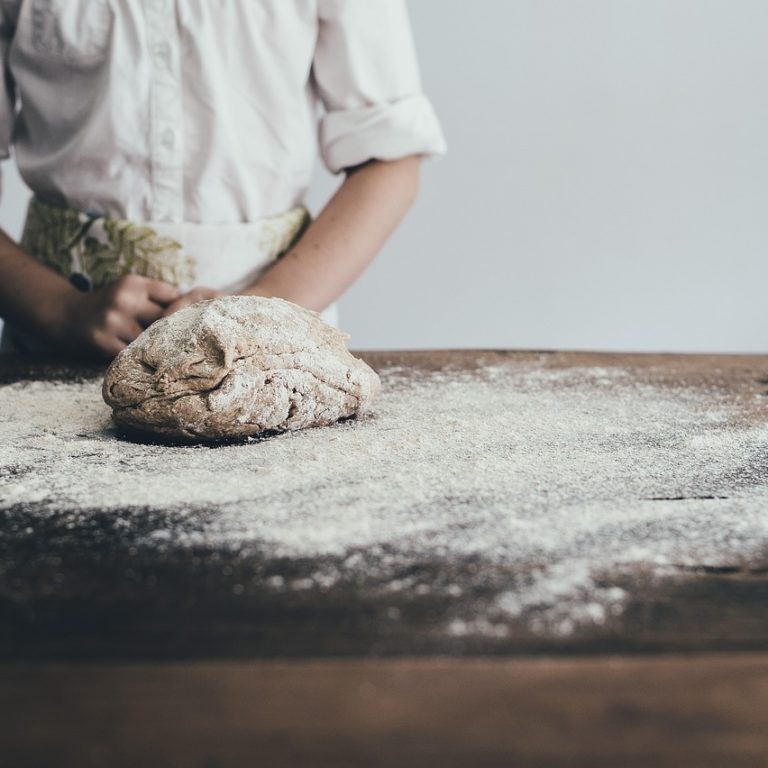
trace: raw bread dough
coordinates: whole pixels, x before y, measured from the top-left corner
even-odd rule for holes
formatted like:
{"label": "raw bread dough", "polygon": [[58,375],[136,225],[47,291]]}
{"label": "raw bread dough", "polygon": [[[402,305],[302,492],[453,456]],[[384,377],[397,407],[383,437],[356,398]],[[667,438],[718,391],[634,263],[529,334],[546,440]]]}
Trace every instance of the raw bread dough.
{"label": "raw bread dough", "polygon": [[349,337],[322,321],[319,315],[283,300],[244,296],[231,296],[197,303],[153,324],[114,359],[106,374],[103,386],[103,399],[112,407],[114,420],[123,427],[185,441],[216,440],[248,436],[271,430],[290,430],[327,425],[365,410],[378,392],[380,381],[374,370],[346,350],[345,339]]}

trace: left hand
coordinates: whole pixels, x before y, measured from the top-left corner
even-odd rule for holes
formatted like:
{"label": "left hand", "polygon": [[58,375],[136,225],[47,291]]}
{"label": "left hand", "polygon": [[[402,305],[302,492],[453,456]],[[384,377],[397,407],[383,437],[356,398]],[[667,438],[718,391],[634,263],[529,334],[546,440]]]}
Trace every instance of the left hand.
{"label": "left hand", "polygon": [[185,307],[201,301],[220,297],[225,295],[224,292],[203,287],[196,287],[191,290],[166,307],[161,317],[166,317]]}

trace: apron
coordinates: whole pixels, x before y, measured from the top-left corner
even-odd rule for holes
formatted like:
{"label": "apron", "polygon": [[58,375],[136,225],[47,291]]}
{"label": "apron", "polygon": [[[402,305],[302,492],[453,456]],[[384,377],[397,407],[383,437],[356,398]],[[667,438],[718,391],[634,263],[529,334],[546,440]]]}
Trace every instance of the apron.
{"label": "apron", "polygon": [[[198,285],[230,293],[239,292],[251,284],[272,264],[283,255],[301,238],[312,220],[306,208],[298,207],[280,215],[253,222],[233,224],[208,224],[161,222],[141,222],[93,216],[71,209],[55,207],[31,198],[21,242],[24,250],[84,291],[95,290],[127,274],[134,274],[175,284],[184,292]],[[28,335],[5,325],[0,350],[44,353],[49,350]],[[320,316],[334,327],[338,321],[337,307],[334,303]]]}

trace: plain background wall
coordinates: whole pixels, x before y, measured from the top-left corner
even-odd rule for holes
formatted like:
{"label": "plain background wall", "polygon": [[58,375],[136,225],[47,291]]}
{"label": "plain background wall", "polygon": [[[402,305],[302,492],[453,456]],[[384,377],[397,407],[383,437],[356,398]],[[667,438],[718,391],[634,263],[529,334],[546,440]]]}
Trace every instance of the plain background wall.
{"label": "plain background wall", "polygon": [[[426,87],[444,123],[450,149],[446,157],[425,167],[422,195],[411,215],[364,278],[341,302],[342,322],[356,348],[501,347],[757,351],[768,350],[768,103],[768,3],[764,0],[453,0],[412,0],[410,7]],[[0,224],[18,233],[25,202],[24,188],[6,162]],[[335,182],[320,171],[310,199],[315,210]]]}

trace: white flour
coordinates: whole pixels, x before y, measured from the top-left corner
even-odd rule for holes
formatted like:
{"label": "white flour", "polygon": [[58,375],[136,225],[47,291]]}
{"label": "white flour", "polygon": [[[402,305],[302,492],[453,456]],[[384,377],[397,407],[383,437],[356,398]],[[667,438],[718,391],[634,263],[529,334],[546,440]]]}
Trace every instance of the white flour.
{"label": "white flour", "polygon": [[276,590],[332,587],[338,580],[375,569],[393,590],[439,590],[449,596],[462,592],[459,584],[427,584],[405,574],[408,564],[434,558],[454,561],[472,556],[509,574],[508,584],[470,616],[447,621],[445,630],[455,635],[506,633],[510,621],[524,618],[530,628],[565,633],[584,623],[600,623],[621,610],[626,594],[602,576],[639,567],[654,575],[678,566],[737,565],[765,553],[768,530],[768,489],[763,480],[768,458],[768,426],[746,426],[723,392],[653,386],[618,368],[545,369],[512,362],[472,373],[444,372],[426,374],[413,384],[402,369],[382,370],[383,391],[372,416],[328,428],[283,435],[260,442],[211,448],[140,445],[119,440],[111,429],[109,411],[100,398],[100,382],[65,384],[34,382],[0,386],[0,506],[35,503],[41,515],[66,510],[75,522],[97,510],[111,510],[130,521],[131,508],[152,507],[192,521],[181,534],[161,528],[148,535],[158,547],[203,545],[240,548],[288,558],[332,556],[311,579],[289,582],[276,575],[268,584]]}

